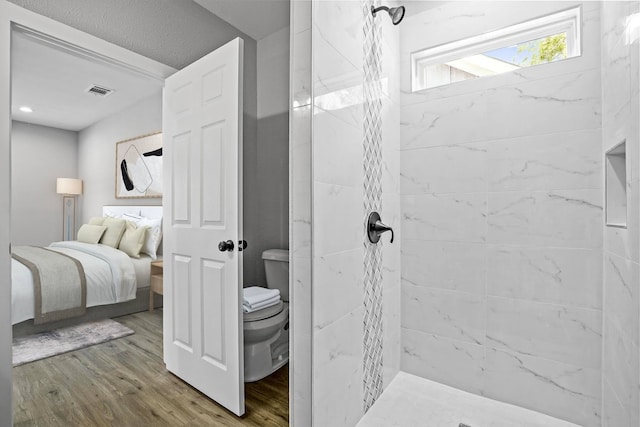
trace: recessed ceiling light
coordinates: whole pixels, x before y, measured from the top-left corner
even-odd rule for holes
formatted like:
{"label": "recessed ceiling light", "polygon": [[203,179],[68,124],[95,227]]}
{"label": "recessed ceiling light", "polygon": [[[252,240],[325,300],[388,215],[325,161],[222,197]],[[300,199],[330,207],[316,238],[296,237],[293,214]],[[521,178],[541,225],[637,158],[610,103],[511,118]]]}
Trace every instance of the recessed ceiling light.
{"label": "recessed ceiling light", "polygon": [[33,109],[31,107],[27,106],[22,106],[18,109],[21,111],[27,113],[32,113],[33,111]]}

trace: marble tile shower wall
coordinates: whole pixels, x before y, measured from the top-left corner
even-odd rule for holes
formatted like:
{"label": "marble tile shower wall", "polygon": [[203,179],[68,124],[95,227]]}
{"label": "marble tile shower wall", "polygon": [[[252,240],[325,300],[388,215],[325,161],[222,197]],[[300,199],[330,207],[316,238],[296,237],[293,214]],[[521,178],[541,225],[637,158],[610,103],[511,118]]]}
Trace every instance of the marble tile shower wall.
{"label": "marble tile shower wall", "polygon": [[604,328],[602,376],[603,427],[629,426],[634,427],[640,425],[639,404],[639,315],[638,304],[640,295],[638,287],[640,279],[639,254],[639,167],[639,135],[638,126],[639,108],[638,41],[628,45],[624,28],[627,17],[640,11],[638,2],[602,2],[602,95],[603,153],[622,141],[626,141],[627,157],[627,172],[628,220],[627,229],[604,227]]}
{"label": "marble tile shower wall", "polygon": [[401,103],[402,304],[401,369],[455,387],[534,410],[586,426],[601,425],[603,192],[600,69],[600,3],[583,2],[583,53],[581,57],[411,94],[409,54],[414,51],[500,28],[580,4],[572,2],[450,2],[415,14],[409,8],[401,29],[402,72]]}
{"label": "marble tile shower wall", "polygon": [[396,235],[396,241],[390,245],[387,234],[381,238],[383,245],[383,382],[385,388],[400,370],[400,362],[401,334],[400,330],[401,314],[401,239],[402,234],[401,223],[400,183],[400,89],[400,28],[395,26],[384,16],[380,16],[382,27],[382,78],[383,96],[382,129],[382,209],[380,213],[384,222],[392,226]]}
{"label": "marble tile shower wall", "polygon": [[[311,34],[312,46],[311,164],[312,198],[311,221],[313,239],[311,245],[313,325],[312,343],[313,363],[313,424],[320,426],[355,426],[363,414],[363,396],[364,249],[363,245],[364,227],[363,159],[364,121],[363,96],[364,63],[363,3],[358,1],[313,1]],[[385,387],[399,370],[400,316],[400,245],[383,243],[383,380]],[[399,91],[392,92],[387,88],[383,97],[383,190],[382,213],[384,221],[397,226],[400,221],[399,188]],[[398,33],[387,21],[383,23],[383,87],[391,80],[398,80],[399,58],[386,55],[397,55]]]}
{"label": "marble tile shower wall", "polygon": [[311,127],[311,0],[299,0],[291,3],[290,10],[291,21],[290,104],[290,173],[289,184],[290,192],[289,211],[290,225],[290,287],[293,292],[290,306],[291,330],[293,347],[290,361],[292,373],[290,377],[290,389],[294,396],[290,413],[290,425],[312,426],[312,358],[311,252]]}

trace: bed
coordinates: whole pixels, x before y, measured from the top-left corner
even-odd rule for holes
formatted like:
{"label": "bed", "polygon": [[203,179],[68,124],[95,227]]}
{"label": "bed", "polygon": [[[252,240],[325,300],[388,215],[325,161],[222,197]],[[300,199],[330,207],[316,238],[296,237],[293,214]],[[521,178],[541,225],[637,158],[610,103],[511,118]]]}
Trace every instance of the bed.
{"label": "bed", "polygon": [[[46,253],[57,252],[72,258],[76,263],[80,263],[86,279],[86,312],[78,316],[37,324],[33,317],[38,318],[38,306],[33,303],[36,299],[34,289],[34,274],[26,265],[16,259],[12,259],[12,320],[14,336],[20,336],[92,320],[115,317],[146,310],[149,306],[150,264],[155,259],[161,259],[161,228],[162,206],[104,206],[102,218],[122,218],[132,222],[145,225],[153,223],[158,234],[154,235],[155,242],[144,242],[155,245],[155,250],[149,251],[153,256],[141,252],[139,258],[131,257],[121,250],[101,244],[94,244],[75,241],[67,242],[53,242],[47,249]],[[162,305],[161,296],[155,295],[154,306],[158,307]],[[13,252],[18,252],[16,247]]]}

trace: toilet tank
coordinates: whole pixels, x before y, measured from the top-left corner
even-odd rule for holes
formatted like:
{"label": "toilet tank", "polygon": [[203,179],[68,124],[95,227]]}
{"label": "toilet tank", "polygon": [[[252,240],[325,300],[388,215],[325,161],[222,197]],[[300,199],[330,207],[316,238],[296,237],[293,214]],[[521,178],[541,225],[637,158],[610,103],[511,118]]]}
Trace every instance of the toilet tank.
{"label": "toilet tank", "polygon": [[271,249],[263,251],[262,258],[264,262],[267,285],[267,288],[280,290],[281,298],[284,301],[289,301],[289,251],[282,249]]}

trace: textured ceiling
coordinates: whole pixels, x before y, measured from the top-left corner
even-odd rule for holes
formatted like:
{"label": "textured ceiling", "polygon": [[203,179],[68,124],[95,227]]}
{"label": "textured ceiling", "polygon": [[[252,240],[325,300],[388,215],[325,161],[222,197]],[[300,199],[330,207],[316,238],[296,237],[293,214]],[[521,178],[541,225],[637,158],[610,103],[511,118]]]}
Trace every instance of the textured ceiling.
{"label": "textured ceiling", "polygon": [[[175,68],[179,70],[236,37],[245,38],[245,48],[252,40],[248,36],[191,0],[11,0],[11,2],[38,13]],[[232,0],[241,4],[243,0]]]}
{"label": "textured ceiling", "polygon": [[255,39],[259,40],[289,25],[289,0],[193,0],[214,14]]}

